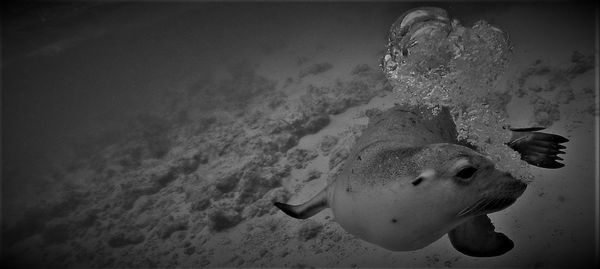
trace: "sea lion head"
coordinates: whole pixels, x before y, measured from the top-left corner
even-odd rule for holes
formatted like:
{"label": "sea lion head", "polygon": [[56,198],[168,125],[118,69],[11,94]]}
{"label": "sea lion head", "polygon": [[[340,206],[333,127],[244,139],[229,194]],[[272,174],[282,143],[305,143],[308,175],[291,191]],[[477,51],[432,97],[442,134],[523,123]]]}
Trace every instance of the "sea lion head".
{"label": "sea lion head", "polygon": [[389,144],[383,143],[378,146],[369,146],[348,164],[349,169],[336,180],[329,202],[337,221],[349,232],[362,239],[391,250],[404,251],[420,249],[430,244],[472,217],[500,210],[510,205],[522,194],[526,185],[508,174],[495,169],[493,162],[481,154],[467,147],[455,144],[445,143],[433,144],[411,147],[395,147]]}
{"label": "sea lion head", "polygon": [[460,145],[443,143],[428,145],[413,157],[421,173],[411,183],[416,189],[425,179],[435,180],[439,183],[437,187],[430,189],[432,195],[439,191],[435,188],[447,188],[443,193],[451,192],[453,195],[446,196],[443,202],[448,204],[445,206],[447,214],[456,216],[457,219],[495,212],[510,206],[524,191],[527,185],[510,174],[496,169],[494,163],[487,157],[469,148]]}

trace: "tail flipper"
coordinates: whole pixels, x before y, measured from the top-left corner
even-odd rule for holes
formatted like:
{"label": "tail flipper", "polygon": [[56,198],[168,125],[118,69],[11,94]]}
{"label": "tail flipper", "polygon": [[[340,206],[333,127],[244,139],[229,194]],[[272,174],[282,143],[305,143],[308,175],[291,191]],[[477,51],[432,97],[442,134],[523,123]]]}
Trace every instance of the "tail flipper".
{"label": "tail flipper", "polygon": [[540,127],[534,127],[532,128],[510,128],[513,132],[513,136],[507,144],[510,147],[521,154],[521,158],[530,164],[540,167],[554,169],[563,167],[565,165],[556,161],[558,160],[564,160],[557,154],[564,154],[565,152],[560,150],[567,148],[561,144],[569,141],[569,140],[559,135],[537,132],[544,129]]}
{"label": "tail flipper", "polygon": [[305,219],[310,217],[316,214],[322,210],[328,207],[327,198],[327,187],[324,190],[320,192],[315,196],[305,203],[298,205],[291,205],[277,202],[273,204],[288,215],[295,218],[301,219]]}

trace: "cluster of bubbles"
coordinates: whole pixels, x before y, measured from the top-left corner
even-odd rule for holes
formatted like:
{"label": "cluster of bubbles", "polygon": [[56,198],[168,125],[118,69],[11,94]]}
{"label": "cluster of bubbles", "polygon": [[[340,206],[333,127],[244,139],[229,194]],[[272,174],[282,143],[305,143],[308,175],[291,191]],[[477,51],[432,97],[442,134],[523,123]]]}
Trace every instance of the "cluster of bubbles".
{"label": "cluster of bubbles", "polygon": [[387,52],[382,59],[381,66],[386,76],[394,88],[395,96],[400,103],[416,106],[424,106],[432,109],[435,115],[442,107],[449,107],[457,127],[458,139],[475,146],[481,153],[485,154],[495,162],[498,169],[509,172],[524,181],[532,181],[532,176],[526,162],[520,159],[519,154],[505,145],[511,139],[512,131],[508,128],[506,106],[511,96],[494,88],[498,79],[505,71],[512,54],[512,45],[505,33],[484,21],[476,22],[472,27],[465,27],[456,19],[451,19],[444,9],[432,7],[424,7],[407,11],[392,25],[388,38]]}

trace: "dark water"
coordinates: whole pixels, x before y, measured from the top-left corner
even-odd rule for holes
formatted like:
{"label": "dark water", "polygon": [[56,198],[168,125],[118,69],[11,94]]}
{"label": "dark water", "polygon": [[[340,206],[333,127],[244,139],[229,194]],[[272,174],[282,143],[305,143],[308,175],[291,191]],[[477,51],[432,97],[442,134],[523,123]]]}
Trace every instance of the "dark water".
{"label": "dark water", "polygon": [[[299,3],[90,3],[3,4],[2,13],[2,194],[3,236],[22,217],[25,208],[34,207],[67,182],[95,176],[81,172],[79,167],[101,151],[138,131],[140,117],[157,115],[172,121],[172,115],[182,101],[174,97],[206,78],[223,78],[248,71],[276,82],[275,89],[292,97],[305,91],[308,82],[316,85],[330,83],[344,76],[339,73],[363,62],[376,68],[383,51],[389,26],[406,10],[424,3],[365,2]],[[104,254],[112,259],[95,258],[87,265],[84,258],[54,258],[68,250],[80,235],[57,244],[45,242],[48,260],[60,266],[198,266],[292,266],[298,264],[313,266],[453,266],[577,266],[589,264],[593,258],[594,235],[593,172],[593,134],[592,116],[586,113],[584,122],[573,129],[571,140],[581,139],[573,147],[581,150],[567,159],[567,163],[579,168],[556,174],[544,171],[538,173],[552,178],[550,185],[535,187],[530,196],[543,198],[547,193],[552,201],[527,199],[534,205],[536,216],[529,215],[533,209],[516,209],[510,220],[500,221],[514,229],[526,230],[517,233],[521,242],[528,241],[527,247],[516,249],[514,255],[491,261],[463,258],[444,245],[417,254],[394,257],[395,253],[379,252],[370,259],[339,258],[342,263],[327,263],[331,259],[305,248],[287,259],[268,256],[238,264],[220,256],[226,247],[213,243],[213,255],[185,256],[173,257],[169,249],[163,252],[165,259],[155,263],[138,262],[158,253],[149,250],[160,243],[152,241],[123,252]],[[528,66],[537,59],[559,68],[576,50],[588,56],[594,54],[594,9],[591,5],[560,3],[442,3],[427,4],[443,7],[466,26],[482,19],[506,31],[515,44],[515,66]],[[308,77],[303,84],[285,87],[286,80],[304,68],[300,62],[306,58],[309,63],[332,62],[334,67],[323,76]],[[568,131],[563,126],[574,119],[562,116],[550,130],[563,134]],[[221,108],[201,109],[208,103],[188,104],[198,115]],[[233,91],[243,91],[245,81],[233,85]],[[243,66],[239,73],[231,72],[232,66]],[[586,77],[583,84],[594,86],[593,81]],[[209,234],[205,237],[225,238],[229,236]],[[242,94],[223,98],[250,98]],[[536,218],[554,222],[536,224]],[[317,255],[314,261],[301,255]],[[127,260],[126,255],[137,256],[137,260]],[[44,257],[44,249],[33,256]],[[349,243],[348,249],[360,249]],[[94,192],[96,187],[90,186],[88,192]],[[369,256],[362,251],[357,257]],[[433,250],[444,249],[441,255]],[[556,192],[567,189],[567,194]],[[534,230],[551,233],[545,235]]]}
{"label": "dark water", "polygon": [[[71,17],[68,10],[47,22],[41,22],[39,16],[53,12],[54,5],[50,4],[44,7],[32,7],[29,24],[3,27],[3,113],[5,169],[27,170],[52,160],[58,151],[75,143],[86,144],[86,139],[93,139],[136,114],[153,111],[156,100],[171,89],[185,87],[187,83],[222,66],[254,58],[260,45],[278,42],[294,35],[294,31],[309,31],[313,28],[321,28],[331,21],[326,15],[340,10],[355,13],[370,4],[314,4],[304,3],[284,4],[280,3],[238,4],[232,3],[184,4],[148,3],[144,4],[108,4],[90,8]],[[22,14],[17,12],[4,18],[15,24]],[[383,20],[394,20],[391,15],[387,18],[374,18],[384,26]],[[55,45],[56,50],[44,49]],[[378,31],[385,33],[385,26]]]}

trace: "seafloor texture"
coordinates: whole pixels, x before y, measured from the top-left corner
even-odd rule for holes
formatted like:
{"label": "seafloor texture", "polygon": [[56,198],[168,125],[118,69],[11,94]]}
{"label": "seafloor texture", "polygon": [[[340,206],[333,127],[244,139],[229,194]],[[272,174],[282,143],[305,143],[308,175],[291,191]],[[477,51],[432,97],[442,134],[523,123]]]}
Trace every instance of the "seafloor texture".
{"label": "seafloor texture", "polygon": [[[456,57],[444,75],[424,69],[406,71],[428,76],[400,76],[391,84],[378,66],[386,51],[386,35],[392,22],[412,5],[407,3],[251,4],[230,3],[224,4],[108,4],[96,6],[55,6],[29,13],[19,9],[4,10],[31,17],[4,16],[3,49],[11,54],[2,61],[3,82],[2,263],[50,267],[374,267],[577,267],[591,264],[594,251],[594,119],[599,116],[594,103],[593,8],[563,4],[539,5],[514,4],[497,6],[471,4],[443,6],[475,32],[493,26],[503,30],[512,43],[512,51],[496,59],[480,55]],[[563,168],[556,170],[530,168],[534,179],[522,197],[511,207],[490,216],[496,227],[515,241],[515,248],[503,256],[490,258],[467,257],[454,250],[446,237],[423,249],[409,252],[391,252],[357,239],[342,230],[328,209],[308,220],[292,219],[272,206],[273,201],[296,203],[309,199],[331,180],[374,111],[389,108],[429,89],[444,92],[462,90],[462,84],[485,89],[480,96],[494,101],[487,106],[501,112],[502,121],[476,110],[474,104],[459,117],[459,127],[466,122],[482,123],[484,135],[504,123],[517,127],[546,126],[548,132],[569,137]],[[450,94],[431,94],[431,100],[445,104]],[[474,67],[483,59],[485,68]],[[401,91],[410,84],[413,91]]]}

